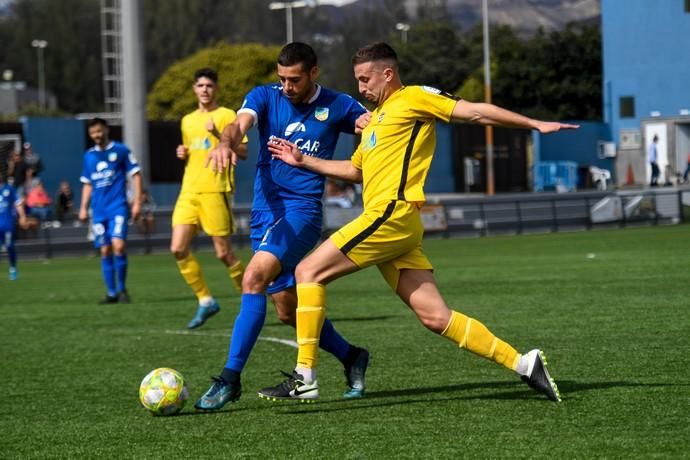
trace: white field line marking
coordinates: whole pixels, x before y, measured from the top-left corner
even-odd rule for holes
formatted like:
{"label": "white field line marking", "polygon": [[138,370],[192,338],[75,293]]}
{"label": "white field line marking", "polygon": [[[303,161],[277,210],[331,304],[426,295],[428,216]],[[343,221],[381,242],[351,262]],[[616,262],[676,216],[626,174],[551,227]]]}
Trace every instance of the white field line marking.
{"label": "white field line marking", "polygon": [[[170,330],[163,331],[167,334],[182,335],[200,336],[217,337],[231,337],[231,334],[227,333],[215,333],[196,331]],[[261,336],[257,339],[264,341],[278,343],[295,348],[295,349],[299,348],[297,342],[293,340],[282,339],[274,337],[263,337]]]}

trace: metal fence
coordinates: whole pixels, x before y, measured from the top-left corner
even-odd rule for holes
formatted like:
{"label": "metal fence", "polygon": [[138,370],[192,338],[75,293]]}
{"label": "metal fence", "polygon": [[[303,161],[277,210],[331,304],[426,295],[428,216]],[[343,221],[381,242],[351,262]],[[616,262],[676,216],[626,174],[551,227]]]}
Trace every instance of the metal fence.
{"label": "metal fence", "polygon": [[522,194],[472,198],[443,198],[435,201],[442,210],[445,221],[427,230],[439,232],[447,236],[484,236],[492,234],[520,234],[524,233],[587,230],[598,228],[682,223],[687,218],[690,205],[690,189],[654,189],[608,192],[585,192],[557,194]]}
{"label": "metal fence", "polygon": [[[544,193],[501,195],[492,197],[457,195],[431,195],[421,211],[427,237],[442,238],[589,230],[594,229],[681,223],[690,219],[690,188],[661,188],[653,189],[606,192]],[[52,257],[62,255],[81,255],[93,253],[86,225],[68,221],[58,226],[49,222],[43,224],[36,234],[19,240],[18,249],[23,257]],[[170,224],[172,209],[163,207],[155,212],[155,225],[152,232],[146,233],[135,224],[130,224],[128,247],[131,252],[149,253],[167,251],[170,243]],[[324,237],[359,215],[361,208],[341,208],[325,206]],[[238,232],[231,238],[236,247],[250,246],[249,233],[250,205],[238,204],[233,210]],[[212,248],[211,239],[203,235],[194,240],[194,249]]]}

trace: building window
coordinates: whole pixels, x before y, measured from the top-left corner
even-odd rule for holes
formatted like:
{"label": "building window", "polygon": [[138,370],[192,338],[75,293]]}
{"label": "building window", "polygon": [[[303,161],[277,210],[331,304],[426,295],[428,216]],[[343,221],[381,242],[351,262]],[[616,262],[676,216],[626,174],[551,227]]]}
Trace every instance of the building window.
{"label": "building window", "polygon": [[633,96],[624,96],[620,98],[619,102],[620,104],[620,118],[635,118],[635,101]]}

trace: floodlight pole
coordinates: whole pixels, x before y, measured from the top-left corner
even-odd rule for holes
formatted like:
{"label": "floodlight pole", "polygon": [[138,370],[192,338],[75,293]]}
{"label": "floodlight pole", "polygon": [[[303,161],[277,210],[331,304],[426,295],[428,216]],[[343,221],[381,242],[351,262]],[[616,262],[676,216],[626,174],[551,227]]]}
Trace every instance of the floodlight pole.
{"label": "floodlight pole", "polygon": [[293,25],[292,8],[301,8],[305,7],[310,6],[309,2],[305,0],[300,0],[302,1],[274,2],[269,4],[269,10],[278,10],[285,9],[286,13],[286,43],[292,43],[293,39]]}
{"label": "floodlight pole", "polygon": [[278,2],[271,2],[269,5],[269,10],[279,10],[286,9],[286,37],[287,43],[293,43],[293,26],[292,9],[296,8],[313,7],[324,5],[339,7],[353,3],[358,0],[294,0],[296,1]]}
{"label": "floodlight pole", "polygon": [[407,42],[407,34],[410,29],[410,25],[406,23],[397,23],[396,26],[396,30],[400,31],[401,33],[401,42],[404,44],[408,43]]}
{"label": "floodlight pole", "polygon": [[[484,98],[486,103],[491,103],[491,81],[490,58],[489,33],[488,0],[483,0],[482,4],[483,20],[483,44],[484,66]],[[486,148],[486,174],[487,186],[486,191],[487,195],[494,195],[494,173],[493,162],[494,158],[493,151],[493,127],[489,125],[485,126]]]}
{"label": "floodlight pole", "polygon": [[37,52],[37,63],[39,98],[39,105],[41,109],[46,109],[45,78],[44,51],[48,44],[47,40],[34,39],[31,43],[32,47],[36,48]]}
{"label": "floodlight pole", "polygon": [[122,119],[124,140],[140,163],[143,186],[148,187],[150,179],[148,139],[148,130],[146,112],[146,85],[144,61],[144,55],[145,41],[141,21],[142,15],[142,4],[137,0],[121,0],[121,23],[122,27],[121,40],[123,77],[122,82]]}

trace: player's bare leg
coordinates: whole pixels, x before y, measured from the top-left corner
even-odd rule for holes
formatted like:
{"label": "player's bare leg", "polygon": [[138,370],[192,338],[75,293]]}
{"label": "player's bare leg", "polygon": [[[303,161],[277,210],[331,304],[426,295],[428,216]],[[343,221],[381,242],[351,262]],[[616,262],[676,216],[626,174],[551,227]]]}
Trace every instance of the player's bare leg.
{"label": "player's bare leg", "polygon": [[430,270],[401,270],[396,292],[400,297],[415,313],[422,324],[430,330],[449,339],[461,347],[490,360],[518,373],[529,386],[544,394],[553,401],[559,401],[560,397],[555,383],[548,373],[543,353],[537,349],[521,356],[512,346],[498,338],[480,322],[461,313],[449,309],[438,290],[433,274]]}

